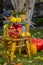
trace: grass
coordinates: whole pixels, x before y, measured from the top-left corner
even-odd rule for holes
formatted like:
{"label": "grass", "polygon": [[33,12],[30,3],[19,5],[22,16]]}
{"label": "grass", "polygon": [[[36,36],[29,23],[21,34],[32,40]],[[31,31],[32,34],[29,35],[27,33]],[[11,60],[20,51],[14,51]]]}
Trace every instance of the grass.
{"label": "grass", "polygon": [[[39,57],[43,58],[43,54],[40,52],[39,51],[36,55],[32,55],[32,56],[33,57],[29,58],[23,55],[19,56],[20,55],[16,54],[16,58],[14,58],[14,62],[20,62],[24,65],[37,65],[35,64],[39,65],[43,65],[43,59],[37,58],[39,59],[35,59],[33,58]],[[4,65],[4,64],[7,59],[2,59],[4,58],[0,57],[0,64],[3,65]],[[10,65],[10,63],[8,64]]]}
{"label": "grass", "polygon": [[[24,64],[25,65],[37,65],[35,64],[39,65],[43,65],[43,60],[37,59],[38,60],[34,60],[35,57],[40,56],[42,56],[39,54],[41,53],[37,54],[38,55],[34,57],[34,56],[30,59],[31,58],[27,58],[22,55],[21,57],[17,56],[16,59],[17,62],[18,60]],[[15,62],[15,59],[14,60]]]}
{"label": "grass", "polygon": [[33,59],[40,56],[42,58],[43,58],[43,54],[40,52],[39,51],[36,55],[32,55],[32,57],[30,58],[26,58],[28,57],[21,55],[23,56],[18,56],[18,54],[15,60],[14,58],[14,61],[18,61],[19,60],[25,65],[37,65],[35,64],[39,65],[43,65],[43,60],[39,59],[35,59],[37,60]]}
{"label": "grass", "polygon": [[[23,55],[19,56],[17,52],[16,54],[16,58],[14,58],[15,63],[16,61],[21,62],[25,65],[43,65],[43,59],[37,58],[39,59],[35,59],[33,58],[39,57],[43,58],[43,53],[39,52],[35,55],[32,55],[32,58],[29,58]],[[43,38],[43,29],[30,29],[31,36],[33,36],[37,38],[38,37]],[[1,52],[2,52],[1,45],[0,47],[0,65],[4,65],[4,61],[7,59],[4,60],[2,57]],[[0,31],[0,35],[3,35],[3,31]],[[9,65],[10,65],[10,64],[9,63]]]}
{"label": "grass", "polygon": [[36,38],[41,37],[39,38],[43,38],[43,29],[30,29],[31,36],[34,36]]}

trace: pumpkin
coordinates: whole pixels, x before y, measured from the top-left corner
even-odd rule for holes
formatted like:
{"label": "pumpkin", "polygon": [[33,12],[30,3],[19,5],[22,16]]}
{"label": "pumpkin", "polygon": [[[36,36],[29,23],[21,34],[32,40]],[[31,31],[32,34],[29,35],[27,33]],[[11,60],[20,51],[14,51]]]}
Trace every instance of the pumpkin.
{"label": "pumpkin", "polygon": [[31,43],[30,46],[31,54],[32,54],[36,55],[37,53],[37,48],[35,44],[33,43]]}
{"label": "pumpkin", "polygon": [[32,38],[32,44],[33,42],[36,46],[37,47],[37,51],[38,51],[42,50],[43,46],[42,48],[43,44],[43,41],[42,40],[38,38],[36,39]]}

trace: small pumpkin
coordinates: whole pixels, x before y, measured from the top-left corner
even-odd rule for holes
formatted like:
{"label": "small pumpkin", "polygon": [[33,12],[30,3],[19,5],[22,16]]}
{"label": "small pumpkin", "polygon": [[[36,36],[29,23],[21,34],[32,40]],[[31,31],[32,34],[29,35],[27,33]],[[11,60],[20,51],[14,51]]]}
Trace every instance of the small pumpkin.
{"label": "small pumpkin", "polygon": [[37,53],[37,48],[35,44],[31,43],[30,46],[31,54],[32,54],[36,55]]}

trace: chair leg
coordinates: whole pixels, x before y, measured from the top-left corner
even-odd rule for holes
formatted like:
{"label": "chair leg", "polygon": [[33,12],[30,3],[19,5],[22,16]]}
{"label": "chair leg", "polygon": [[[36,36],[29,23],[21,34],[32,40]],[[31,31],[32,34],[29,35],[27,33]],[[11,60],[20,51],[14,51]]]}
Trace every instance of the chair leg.
{"label": "chair leg", "polygon": [[[21,54],[21,47],[18,48],[19,54],[20,56]],[[20,42],[19,40],[18,45],[21,46],[21,41]]]}
{"label": "chair leg", "polygon": [[16,42],[12,42],[12,44],[10,50],[11,50],[10,57],[10,61],[13,62],[14,57],[14,53],[16,49]]}
{"label": "chair leg", "polygon": [[3,57],[6,58],[7,58],[7,41],[3,41],[3,46],[2,44],[3,50]]}
{"label": "chair leg", "polygon": [[26,42],[27,54],[29,57],[30,59],[31,57],[30,48],[30,44],[28,40]]}

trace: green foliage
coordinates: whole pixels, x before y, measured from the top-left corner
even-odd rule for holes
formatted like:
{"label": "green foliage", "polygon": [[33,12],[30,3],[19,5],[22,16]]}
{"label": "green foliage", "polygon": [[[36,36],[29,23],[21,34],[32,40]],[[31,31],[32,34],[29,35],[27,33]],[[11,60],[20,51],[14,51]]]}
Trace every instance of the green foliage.
{"label": "green foliage", "polygon": [[33,21],[38,25],[43,25],[43,18],[34,18]]}
{"label": "green foliage", "polygon": [[30,29],[31,36],[35,37],[36,38],[41,37],[39,38],[43,38],[43,29],[37,28],[39,29],[35,28],[37,29]]}
{"label": "green foliage", "polygon": [[0,36],[3,35],[3,31],[1,29],[0,32]]}

